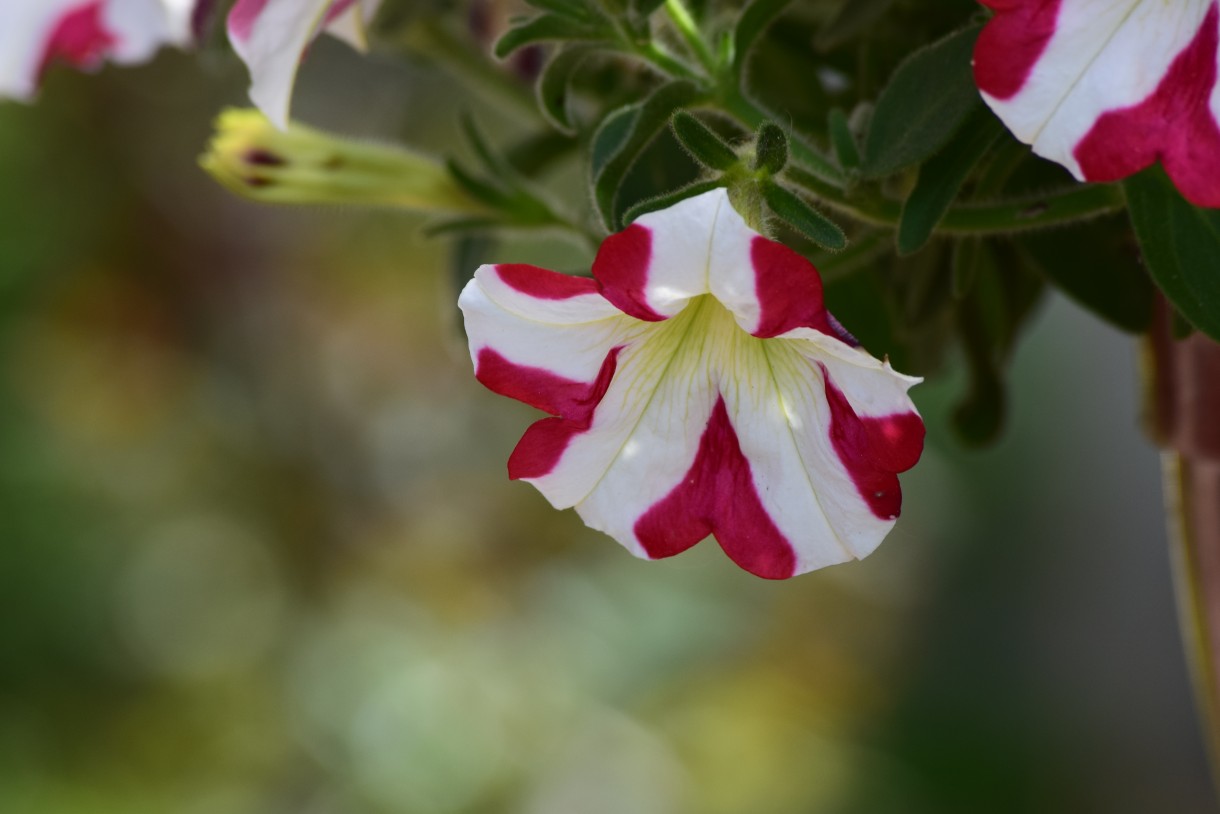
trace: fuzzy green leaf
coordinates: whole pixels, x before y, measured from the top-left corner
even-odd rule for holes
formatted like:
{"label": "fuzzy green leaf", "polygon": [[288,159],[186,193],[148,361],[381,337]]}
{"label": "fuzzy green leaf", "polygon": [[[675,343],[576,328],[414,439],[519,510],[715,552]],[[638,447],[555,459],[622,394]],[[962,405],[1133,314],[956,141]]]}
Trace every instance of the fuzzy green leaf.
{"label": "fuzzy green leaf", "polygon": [[744,67],[749,51],[778,15],[790,4],[793,0],[756,0],[743,10],[733,30],[733,44],[734,66],[738,76]]}
{"label": "fuzzy green leaf", "polygon": [[847,246],[846,237],[840,227],[819,213],[794,193],[777,184],[767,182],[762,185],[763,197],[769,208],[776,216],[790,225],[807,238],[820,246],[833,251],[841,250]]}
{"label": "fuzzy green leaf", "polygon": [[572,78],[582,62],[599,48],[594,44],[575,44],[563,47],[549,60],[541,72],[536,85],[536,92],[540,108],[547,120],[557,129],[564,133],[573,134],[575,130],[569,115],[567,101]]}
{"label": "fuzzy green leaf", "polygon": [[648,145],[666,125],[672,115],[678,108],[690,105],[700,100],[701,91],[692,83],[682,79],[659,86],[644,102],[616,111],[605,120],[594,137],[592,161],[592,178],[594,202],[605,226],[613,232],[621,227],[621,212],[618,208],[619,190],[628,172]]}
{"label": "fuzzy green leaf", "polygon": [[983,105],[974,83],[971,67],[972,51],[980,29],[974,25],[913,53],[896,70],[878,100],[873,113],[866,143],[863,171],[867,177],[878,177],[890,174],[926,159],[945,145],[972,112]]}
{"label": "fuzzy green leaf", "polygon": [[543,14],[527,20],[509,29],[495,44],[494,53],[497,58],[504,59],[520,48],[537,43],[553,41],[588,41],[608,38],[608,33],[604,26],[582,22],[554,14]]}
{"label": "fuzzy green leaf", "polygon": [[697,118],[685,111],[678,111],[671,119],[671,127],[680,144],[699,162],[709,168],[723,172],[727,170],[737,163],[738,157],[731,147]]}
{"label": "fuzzy green leaf", "polygon": [[1220,341],[1220,211],[1197,208],[1182,198],[1160,168],[1153,168],[1128,179],[1125,184],[1131,220],[1152,279],[1181,314],[1198,329],[1212,338]]}
{"label": "fuzzy green leaf", "polygon": [[857,142],[847,117],[841,108],[832,108],[827,117],[828,129],[832,147],[839,165],[845,169],[852,170],[859,168],[861,161]]}
{"label": "fuzzy green leaf", "polygon": [[918,181],[904,204],[897,232],[897,246],[900,254],[913,253],[924,246],[956,197],[967,177],[1003,131],[1003,127],[991,113],[983,109],[978,112],[941,151],[920,167]]}

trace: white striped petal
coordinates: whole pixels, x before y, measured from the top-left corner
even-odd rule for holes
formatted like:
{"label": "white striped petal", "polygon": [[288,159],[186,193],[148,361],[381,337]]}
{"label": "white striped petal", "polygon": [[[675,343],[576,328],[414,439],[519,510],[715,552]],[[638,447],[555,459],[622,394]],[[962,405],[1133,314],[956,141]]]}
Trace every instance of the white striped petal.
{"label": "white striped petal", "polygon": [[1080,180],[1111,181],[1126,177],[1159,159],[1186,197],[1201,205],[1220,207],[1220,86],[1217,82],[1219,12],[1218,0],[981,0],[997,12],[980,37],[975,53],[975,75],[984,98],[1017,138],[1031,145],[1036,153],[1063,165]]}
{"label": "white striped petal", "polygon": [[298,67],[309,45],[321,31],[327,30],[361,47],[365,44],[365,30],[380,4],[380,0],[239,0],[229,14],[227,24],[228,34],[234,49],[247,65],[251,75],[250,99],[280,129],[287,128],[292,93]]}
{"label": "white striped petal", "polygon": [[914,465],[922,449],[923,425],[905,392],[914,383],[843,339],[824,310],[817,273],[805,259],[747,229],[722,190],[715,190],[649,216],[604,242],[594,266],[596,281],[571,279],[529,266],[483,267],[460,297],[479,380],[494,390],[542,408],[553,415],[531,426],[510,459],[510,476],[530,481],[557,507],[574,507],[589,526],[606,532],[638,556],[653,558],[675,555],[712,533],[735,563],[762,577],[781,578],[870,553],[894,524],[901,501],[896,474]]}

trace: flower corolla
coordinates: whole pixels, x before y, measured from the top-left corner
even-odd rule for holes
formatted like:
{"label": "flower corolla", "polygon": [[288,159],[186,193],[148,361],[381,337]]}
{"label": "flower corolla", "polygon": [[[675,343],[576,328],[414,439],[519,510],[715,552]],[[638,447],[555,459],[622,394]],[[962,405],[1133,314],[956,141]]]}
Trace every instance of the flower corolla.
{"label": "flower corolla", "polygon": [[1031,145],[1036,153],[1061,164],[1081,180],[1107,182],[1127,177],[1159,160],[1185,198],[1199,206],[1220,207],[1220,87],[1217,83],[1218,35],[1220,31],[1219,0],[979,0],[996,12],[979,37],[974,54],[974,76],[986,102],[1019,140]]}
{"label": "flower corolla", "polygon": [[529,428],[508,460],[509,477],[530,482],[557,508],[574,507],[587,524],[610,535],[638,557],[658,558],[676,555],[712,534],[733,562],[758,576],[778,579],[869,554],[894,526],[902,500],[897,474],[914,466],[922,451],[925,428],[906,391],[920,380],[902,375],[864,351],[824,308],[820,276],[810,262],[792,250],[753,231],[733,208],[725,189],[715,189],[643,217],[603,242],[594,263],[592,280],[518,264],[484,265],[459,297],[477,377],[484,386],[552,414]]}
{"label": "flower corolla", "polygon": [[238,0],[227,17],[227,30],[234,49],[247,65],[251,75],[250,98],[274,124],[282,129],[287,128],[292,90],[299,64],[311,42],[323,31],[343,39],[359,49],[365,48],[367,28],[382,0]]}
{"label": "flower corolla", "polygon": [[186,45],[192,41],[192,26],[197,0],[5,0],[0,5],[0,96],[28,100],[35,94],[47,68],[58,61],[83,69],[95,69],[105,62],[132,63],[148,60],[162,45]]}

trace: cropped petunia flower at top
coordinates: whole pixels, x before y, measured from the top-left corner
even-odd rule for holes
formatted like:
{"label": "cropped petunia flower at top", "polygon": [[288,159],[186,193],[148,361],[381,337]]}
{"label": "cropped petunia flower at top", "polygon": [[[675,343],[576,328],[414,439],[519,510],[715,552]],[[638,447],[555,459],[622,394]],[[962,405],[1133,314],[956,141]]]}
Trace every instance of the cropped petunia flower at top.
{"label": "cropped petunia flower at top", "polygon": [[996,12],[979,37],[974,54],[974,76],[985,100],[1018,139],[1033,146],[1035,152],[1066,167],[1081,181],[1113,181],[1126,177],[1159,160],[1182,194],[1196,205],[1220,208],[1220,87],[1217,83],[1218,35],[1220,31],[1220,0],[979,0]]}
{"label": "cropped petunia flower at top", "polygon": [[820,277],[809,260],[750,229],[720,188],[644,216],[603,242],[593,266],[593,279],[574,277],[523,264],[484,265],[459,297],[477,377],[489,389],[551,413],[530,427],[509,458],[509,476],[532,483],[557,508],[574,507],[587,524],[610,535],[638,557],[659,558],[678,554],[712,534],[737,565],[761,577],[779,579],[870,554],[894,525],[902,500],[897,474],[914,466],[922,451],[925,428],[906,392],[918,379],[901,375],[860,348],[824,308]]}
{"label": "cropped petunia flower at top", "polygon": [[104,62],[133,63],[147,60],[163,45],[184,46],[192,41],[192,19],[198,0],[3,0],[0,4],[0,96],[28,100],[35,94],[48,67],[58,62],[88,70],[99,68]]}
{"label": "cropped petunia flower at top", "polygon": [[287,127],[292,90],[299,64],[311,42],[324,31],[340,38],[361,49],[366,45],[366,30],[382,0],[238,0],[227,17],[227,30],[234,49],[247,65],[251,75],[250,99],[281,130]]}

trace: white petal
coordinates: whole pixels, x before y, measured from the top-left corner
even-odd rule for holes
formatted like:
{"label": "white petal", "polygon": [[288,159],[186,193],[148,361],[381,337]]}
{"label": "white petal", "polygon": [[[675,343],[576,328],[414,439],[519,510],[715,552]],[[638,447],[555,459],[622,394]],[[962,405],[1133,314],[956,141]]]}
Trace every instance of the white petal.
{"label": "white petal", "polygon": [[251,99],[275,125],[281,128],[287,128],[292,90],[299,64],[307,46],[317,34],[334,0],[239,0],[228,16],[228,33],[234,49],[249,67],[252,82],[250,90]]}
{"label": "white petal", "polygon": [[[1061,0],[1053,33],[1016,95],[1002,100],[984,91],[984,98],[1017,138],[1032,145],[1037,153],[1065,166],[1079,178],[1085,178],[1073,152],[1104,112],[1135,106],[1153,94],[1174,60],[1196,36],[1213,0]],[[987,52],[981,44],[975,61],[1010,59],[1010,55]],[[1220,111],[1218,96],[1212,94],[1212,111]]]}
{"label": "white petal", "polygon": [[[866,500],[833,443],[831,433],[835,418],[827,397],[826,375],[860,418],[917,414],[905,391],[920,380],[904,376],[864,352],[813,330],[799,329],[774,340],[753,343],[755,358],[741,358],[723,392],[742,450],[749,462],[763,505],[798,556],[794,574],[869,555],[891,529],[897,517],[879,517]],[[922,449],[922,423],[918,446]]]}
{"label": "white petal", "polygon": [[0,5],[0,96],[28,99],[37,91],[40,70],[57,27],[65,15],[91,3],[80,0],[4,0]]}

